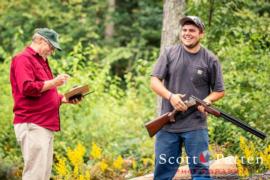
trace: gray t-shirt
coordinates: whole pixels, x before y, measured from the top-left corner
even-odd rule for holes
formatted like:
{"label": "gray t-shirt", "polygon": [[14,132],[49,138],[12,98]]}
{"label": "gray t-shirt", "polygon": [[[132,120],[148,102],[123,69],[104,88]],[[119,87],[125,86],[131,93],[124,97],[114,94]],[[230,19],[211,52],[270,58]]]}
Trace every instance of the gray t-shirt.
{"label": "gray t-shirt", "polygon": [[[188,98],[191,94],[201,99],[203,99],[207,96],[213,91],[219,92],[224,90],[224,86],[221,67],[219,62],[216,56],[205,48],[201,47],[197,53],[193,54],[186,51],[182,45],[176,45],[164,49],[164,53],[159,57],[157,62],[155,65],[151,76],[157,77],[162,80],[164,80],[164,84],[167,89],[171,92],[177,94],[186,94],[185,98]],[[177,122],[173,123],[170,123],[164,126],[163,129],[170,132],[183,132],[195,130],[200,129],[207,129],[207,124],[206,119],[203,113],[199,112],[196,107],[191,107],[185,113],[181,112],[177,114],[175,118]],[[172,111],[173,108],[169,101],[165,99],[162,99],[161,114]]]}

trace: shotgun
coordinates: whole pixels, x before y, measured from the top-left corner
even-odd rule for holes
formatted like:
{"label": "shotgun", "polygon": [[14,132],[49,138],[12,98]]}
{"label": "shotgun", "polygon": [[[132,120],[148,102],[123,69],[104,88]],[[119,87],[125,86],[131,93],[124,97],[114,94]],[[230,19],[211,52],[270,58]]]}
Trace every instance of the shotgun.
{"label": "shotgun", "polygon": [[[217,117],[221,117],[226,120],[256,136],[262,139],[266,139],[266,135],[262,132],[253,128],[244,122],[238,119],[219,110],[213,107],[208,105],[202,100],[192,95],[187,102],[186,100],[185,103],[188,107],[202,105],[205,109],[205,111]],[[175,122],[175,118],[174,118],[178,111],[174,110],[171,112],[166,113],[159,117],[151,121],[146,123],[145,126],[148,132],[150,137],[152,137],[166,124]]]}

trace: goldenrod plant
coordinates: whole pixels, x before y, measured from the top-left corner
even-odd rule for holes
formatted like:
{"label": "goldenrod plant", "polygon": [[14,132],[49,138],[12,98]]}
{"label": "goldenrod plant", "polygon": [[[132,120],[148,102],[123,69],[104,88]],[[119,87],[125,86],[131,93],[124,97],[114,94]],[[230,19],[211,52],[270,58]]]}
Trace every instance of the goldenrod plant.
{"label": "goldenrod plant", "polygon": [[241,150],[239,154],[236,158],[237,158],[237,164],[238,172],[239,176],[243,177],[247,177],[256,174],[263,173],[270,169],[270,144],[265,146],[264,148],[260,149],[257,147],[255,147],[254,143],[248,140],[241,136],[240,139],[239,145]]}

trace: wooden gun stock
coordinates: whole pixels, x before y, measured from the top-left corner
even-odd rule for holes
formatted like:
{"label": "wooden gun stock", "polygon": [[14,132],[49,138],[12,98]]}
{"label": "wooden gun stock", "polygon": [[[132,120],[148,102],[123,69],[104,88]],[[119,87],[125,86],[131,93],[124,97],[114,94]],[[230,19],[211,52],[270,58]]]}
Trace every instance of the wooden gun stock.
{"label": "wooden gun stock", "polygon": [[175,121],[174,118],[176,111],[175,109],[174,111],[166,113],[159,117],[145,124],[145,126],[148,132],[150,137],[152,137],[165,125],[170,122],[174,122]]}

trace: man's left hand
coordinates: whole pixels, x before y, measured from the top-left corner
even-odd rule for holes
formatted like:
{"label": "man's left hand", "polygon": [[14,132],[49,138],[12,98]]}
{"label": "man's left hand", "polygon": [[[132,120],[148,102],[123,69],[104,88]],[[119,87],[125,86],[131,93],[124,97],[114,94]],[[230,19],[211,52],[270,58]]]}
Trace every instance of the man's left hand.
{"label": "man's left hand", "polygon": [[82,101],[83,97],[77,98],[75,98],[71,100],[67,100],[66,97],[63,97],[62,99],[62,103],[67,103],[74,104],[78,104]]}
{"label": "man's left hand", "polygon": [[[197,107],[199,111],[205,114],[206,117],[208,114],[205,110],[205,108],[201,105],[200,105]],[[207,99],[202,100],[208,105],[208,106],[212,104],[211,100]]]}

